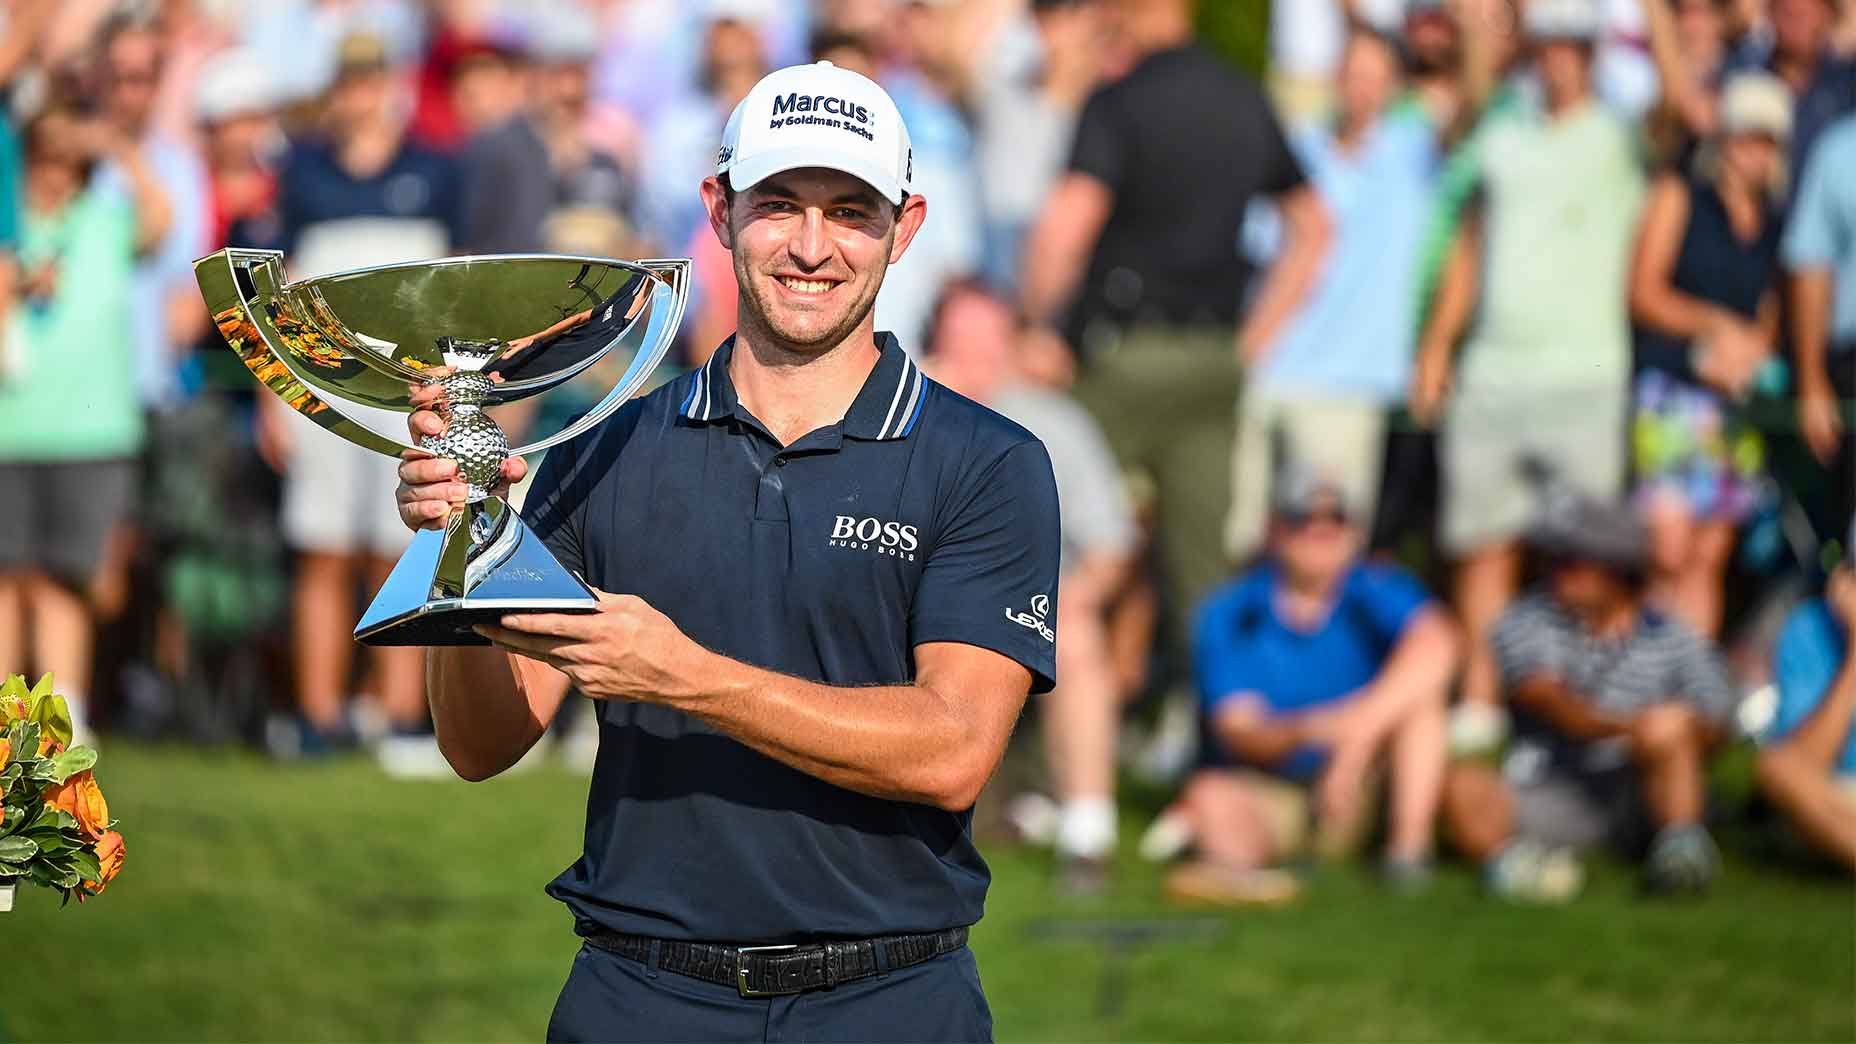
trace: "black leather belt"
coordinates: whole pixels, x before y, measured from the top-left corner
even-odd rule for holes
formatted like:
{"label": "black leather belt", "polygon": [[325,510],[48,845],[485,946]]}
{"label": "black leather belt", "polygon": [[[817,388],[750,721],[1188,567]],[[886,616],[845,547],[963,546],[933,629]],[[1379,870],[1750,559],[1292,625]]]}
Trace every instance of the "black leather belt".
{"label": "black leather belt", "polygon": [[880,972],[912,966],[965,946],[969,930],[964,926],[937,933],[798,945],[740,946],[667,940],[582,927],[581,933],[587,942],[604,950],[670,972],[721,985],[735,987],[744,998],[795,994],[874,976]]}

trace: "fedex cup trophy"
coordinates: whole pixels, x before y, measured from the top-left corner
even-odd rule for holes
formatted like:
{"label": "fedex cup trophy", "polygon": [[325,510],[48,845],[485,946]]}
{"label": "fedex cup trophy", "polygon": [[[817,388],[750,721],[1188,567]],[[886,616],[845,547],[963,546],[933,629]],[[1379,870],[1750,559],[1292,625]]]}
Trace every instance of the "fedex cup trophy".
{"label": "fedex cup trophy", "polygon": [[[470,628],[512,611],[592,612],[598,601],[586,584],[563,568],[502,497],[492,492],[507,456],[531,453],[576,437],[604,419],[643,387],[676,333],[688,297],[689,260],[622,261],[545,255],[461,257],[344,271],[292,283],[285,280],[281,252],[230,248],[196,261],[195,274],[216,326],[255,377],[298,413],[361,447],[396,457],[408,449],[455,460],[470,492],[441,530],[420,530],[355,630],[356,640],[373,645],[488,644]],[[558,433],[515,449],[485,408],[540,394],[587,372],[614,353],[630,362],[597,404]],[[405,415],[429,403],[446,414],[446,432],[407,444]]]}

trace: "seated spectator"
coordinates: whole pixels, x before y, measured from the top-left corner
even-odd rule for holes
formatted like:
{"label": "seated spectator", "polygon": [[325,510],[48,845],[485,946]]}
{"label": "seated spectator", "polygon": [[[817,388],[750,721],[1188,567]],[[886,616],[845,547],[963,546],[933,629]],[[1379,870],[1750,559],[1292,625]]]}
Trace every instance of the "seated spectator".
{"label": "seated spectator", "polygon": [[1856,871],[1856,643],[1850,640],[1856,628],[1856,575],[1848,561],[1831,578],[1824,598],[1799,607],[1785,624],[1775,652],[1774,670],[1779,690],[1779,707],[1769,743],[1758,759],[1759,786],[1790,823],[1808,842],[1849,870]]}
{"label": "seated spectator", "polygon": [[1738,527],[1765,502],[1764,439],[1738,408],[1774,352],[1780,311],[1778,254],[1786,181],[1782,162],[1791,124],[1790,99],[1782,82],[1764,73],[1737,75],[1723,95],[1720,133],[1708,139],[1686,172],[1665,172],[1654,184],[1640,229],[1630,288],[1637,370],[1633,426],[1637,505],[1651,526],[1651,596],[1707,638],[1717,635],[1722,621],[1723,579]]}
{"label": "seated spectator", "polygon": [[1279,477],[1268,561],[1214,592],[1199,613],[1194,657],[1203,706],[1205,765],[1188,783],[1181,803],[1199,856],[1167,878],[1168,893],[1178,898],[1228,903],[1281,901],[1295,895],[1296,879],[1276,867],[1310,849],[1322,856],[1345,855],[1364,840],[1370,801],[1380,775],[1389,775],[1389,831],[1383,866],[1390,884],[1416,888],[1429,877],[1434,825],[1445,763],[1445,699],[1457,665],[1458,643],[1448,618],[1415,580],[1395,568],[1361,562],[1362,523],[1337,484],[1303,473]]}
{"label": "seated spectator", "polygon": [[1499,620],[1493,637],[1503,685],[1516,730],[1500,769],[1477,761],[1452,765],[1445,792],[1445,821],[1456,846],[1483,866],[1487,887],[1505,898],[1560,902],[1577,893],[1584,875],[1573,850],[1606,842],[1629,853],[1647,849],[1646,882],[1659,890],[1702,890],[1716,874],[1720,856],[1703,824],[1705,755],[1719,741],[1734,701],[1723,666],[1709,645],[1678,621],[1645,606],[1647,536],[1641,523],[1625,508],[1571,494],[1561,497],[1533,538],[1553,564],[1549,586],[1516,602]]}
{"label": "seated spectator", "polygon": [[1062,537],[1061,594],[1053,621],[1061,685],[1038,700],[1045,749],[1058,801],[1054,839],[1061,866],[1059,884],[1069,894],[1088,894],[1104,889],[1116,844],[1115,763],[1120,710],[1127,691],[1119,684],[1108,633],[1108,612],[1126,583],[1138,534],[1117,466],[1097,423],[1074,400],[1037,379],[1049,357],[1068,358],[1065,347],[1050,343],[1040,330],[1021,330],[1007,302],[977,283],[959,282],[945,292],[930,323],[930,370],[937,380],[988,405],[1034,432],[1049,449],[1059,492]]}

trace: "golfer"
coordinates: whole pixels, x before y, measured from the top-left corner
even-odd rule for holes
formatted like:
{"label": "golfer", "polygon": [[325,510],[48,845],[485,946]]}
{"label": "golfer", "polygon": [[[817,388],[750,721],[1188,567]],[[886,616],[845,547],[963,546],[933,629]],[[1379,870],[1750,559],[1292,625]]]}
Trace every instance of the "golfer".
{"label": "golfer", "polygon": [[[560,562],[603,593],[596,615],[516,614],[482,630],[494,647],[430,649],[427,688],[441,750],[462,777],[483,780],[513,765],[542,735],[571,687],[595,701],[600,729],[582,856],[549,885],[584,938],[547,1030],[553,1040],[987,1040],[992,1024],[966,931],[981,915],[990,875],[970,836],[971,805],[997,764],[1028,692],[1052,686],[1058,539],[1056,492],[1046,449],[1024,429],[928,380],[890,335],[876,333],[872,308],[888,266],[902,261],[928,210],[911,188],[910,139],[891,98],[868,78],[823,63],[774,71],[733,112],[702,200],[739,283],[739,329],[701,368],[626,406],[587,435],[549,452],[523,512]],[[452,461],[407,459],[401,466],[400,512],[410,527],[439,527],[464,494]],[[442,431],[441,416],[424,410],[410,417],[415,435]],[[511,458],[504,478],[518,481],[524,466]]]}

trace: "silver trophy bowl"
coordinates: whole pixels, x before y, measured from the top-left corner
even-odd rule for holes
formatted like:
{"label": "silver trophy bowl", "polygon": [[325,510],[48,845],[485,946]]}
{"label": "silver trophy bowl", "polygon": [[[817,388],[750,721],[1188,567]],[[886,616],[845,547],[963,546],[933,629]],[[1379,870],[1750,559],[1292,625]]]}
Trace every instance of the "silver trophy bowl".
{"label": "silver trophy bowl", "polygon": [[[195,274],[216,326],[255,377],[297,412],[352,443],[396,458],[408,450],[456,460],[470,495],[442,530],[420,530],[354,631],[357,641],[375,645],[487,644],[471,627],[517,611],[592,612],[598,605],[592,590],[560,564],[495,489],[506,458],[531,453],[579,436],[642,390],[674,338],[688,299],[689,260],[628,261],[547,255],[470,256],[358,269],[287,283],[280,252],[229,248],[195,261]],[[503,428],[484,410],[546,392],[580,376],[614,353],[630,362],[594,407],[548,438],[512,448]],[[408,443],[406,415],[425,404],[447,416],[445,434]]]}

